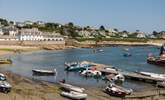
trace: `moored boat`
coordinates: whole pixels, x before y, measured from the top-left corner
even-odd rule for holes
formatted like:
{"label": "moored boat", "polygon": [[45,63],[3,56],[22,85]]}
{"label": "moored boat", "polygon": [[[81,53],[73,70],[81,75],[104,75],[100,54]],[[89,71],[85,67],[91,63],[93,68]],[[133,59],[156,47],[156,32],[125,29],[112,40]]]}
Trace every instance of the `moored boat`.
{"label": "moored boat", "polygon": [[78,92],[83,93],[83,91],[86,89],[79,87],[68,84],[60,82],[59,83],[63,89],[64,88],[66,90]]}
{"label": "moored boat", "polygon": [[32,69],[33,74],[40,75],[55,75],[57,73],[56,69],[52,70],[48,70],[38,69]]}
{"label": "moored boat", "polygon": [[155,78],[164,79],[165,79],[165,74],[159,74],[148,72],[137,72],[140,74],[151,77]]}
{"label": "moored boat", "polygon": [[161,82],[157,82],[156,86],[159,87],[165,87],[165,81]]}
{"label": "moored boat", "polygon": [[6,76],[4,74],[0,73],[0,81],[5,81],[6,80]]}
{"label": "moored boat", "polygon": [[104,90],[104,92],[112,96],[122,97],[126,97],[124,96],[129,95],[133,92],[132,89],[126,89],[124,88],[111,83],[111,84],[107,86]]}
{"label": "moored boat", "polygon": [[147,63],[156,65],[165,66],[165,59],[162,59],[158,57],[157,58],[155,57],[148,57],[147,59]]}
{"label": "moored boat", "polygon": [[10,59],[0,59],[0,64],[12,64],[12,60]]}
{"label": "moored boat", "polygon": [[79,100],[86,99],[87,98],[87,94],[83,93],[81,93],[73,91],[67,92],[63,91],[62,93],[61,91],[61,95],[67,97],[71,99],[73,99],[76,100],[74,99]]}
{"label": "moored boat", "polygon": [[0,81],[0,91],[6,93],[10,92],[12,87],[8,82],[4,81]]}
{"label": "moored boat", "polygon": [[147,59],[147,63],[161,66],[165,66],[165,44],[163,44],[160,49],[160,53],[158,57],[156,57],[151,54],[148,55]]}
{"label": "moored boat", "polygon": [[99,71],[95,70],[85,70],[81,72],[81,75],[89,77],[99,77],[103,74]]}

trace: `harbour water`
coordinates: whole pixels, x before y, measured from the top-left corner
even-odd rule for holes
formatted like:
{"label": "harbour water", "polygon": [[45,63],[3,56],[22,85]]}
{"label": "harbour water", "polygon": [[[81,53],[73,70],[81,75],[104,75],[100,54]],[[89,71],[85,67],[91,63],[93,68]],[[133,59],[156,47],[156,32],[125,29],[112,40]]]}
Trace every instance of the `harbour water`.
{"label": "harbour water", "polygon": [[[92,49],[83,48],[73,49],[58,50],[52,51],[40,51],[29,53],[16,54],[8,56],[6,57],[10,57],[13,61],[13,64],[9,65],[0,65],[2,70],[12,71],[12,72],[28,77],[36,79],[43,80],[51,82],[55,82],[55,83],[62,79],[66,79],[67,82],[70,83],[80,86],[91,87],[97,87],[101,88],[105,86],[107,83],[101,79],[85,78],[79,75],[79,73],[72,72],[68,72],[64,71],[64,62],[83,61],[85,60],[108,65],[111,65],[119,69],[126,71],[145,71],[159,73],[164,73],[164,71],[165,67],[161,67],[153,65],[147,64],[146,60],[148,53],[153,53],[154,55],[158,55],[160,50],[156,47],[152,46],[118,46],[116,47],[104,47],[100,48],[104,51],[100,52],[98,51],[94,53]],[[136,81],[126,80],[123,85],[128,88],[132,88],[137,91],[143,89],[153,88],[155,87],[151,84]],[[33,76],[32,71],[33,68],[42,69],[52,69],[56,68],[57,72],[57,76]],[[129,48],[129,52],[133,55],[130,57],[124,57],[123,55],[124,51],[123,48]]]}

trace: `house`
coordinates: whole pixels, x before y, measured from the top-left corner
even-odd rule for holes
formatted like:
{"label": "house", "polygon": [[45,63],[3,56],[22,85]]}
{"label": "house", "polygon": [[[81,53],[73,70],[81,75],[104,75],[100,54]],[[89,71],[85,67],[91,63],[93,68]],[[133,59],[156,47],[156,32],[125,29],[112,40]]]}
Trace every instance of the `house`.
{"label": "house", "polygon": [[123,33],[122,32],[121,37],[126,38],[128,37],[128,34],[127,33]]}
{"label": "house", "polygon": [[86,30],[82,30],[78,32],[78,36],[79,35],[86,38],[90,37],[92,34],[92,33]]}
{"label": "house", "polygon": [[43,35],[43,41],[64,41],[64,37],[59,33],[54,33],[56,32],[50,33],[52,32],[45,32],[47,33],[43,33],[42,37]]}
{"label": "house", "polygon": [[146,35],[143,33],[137,33],[137,36],[135,37],[140,38],[146,38]]}

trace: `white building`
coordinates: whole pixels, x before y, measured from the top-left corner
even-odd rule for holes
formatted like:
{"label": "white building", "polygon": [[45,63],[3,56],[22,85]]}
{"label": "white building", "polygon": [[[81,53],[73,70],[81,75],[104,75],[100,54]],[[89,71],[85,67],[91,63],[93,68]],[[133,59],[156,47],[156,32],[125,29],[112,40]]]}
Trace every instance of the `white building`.
{"label": "white building", "polygon": [[36,28],[32,28],[34,29],[23,29],[19,32],[18,37],[20,41],[64,41],[64,38],[58,33],[43,32],[40,31]]}
{"label": "white building", "polygon": [[138,33],[137,36],[137,38],[146,38],[146,35],[143,33]]}
{"label": "white building", "polygon": [[23,29],[19,31],[18,37],[20,41],[35,41],[35,40],[39,41],[43,40],[42,32],[38,31],[38,29],[36,28],[32,28],[34,29]]}

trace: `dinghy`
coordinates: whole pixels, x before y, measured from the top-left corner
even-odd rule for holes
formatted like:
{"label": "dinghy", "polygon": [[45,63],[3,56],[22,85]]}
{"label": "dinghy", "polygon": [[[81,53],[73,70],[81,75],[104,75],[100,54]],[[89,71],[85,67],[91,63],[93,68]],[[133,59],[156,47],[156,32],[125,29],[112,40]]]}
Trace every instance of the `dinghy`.
{"label": "dinghy", "polygon": [[71,99],[78,100],[86,99],[87,98],[87,94],[83,93],[75,92],[76,91],[64,92],[65,91],[61,92],[61,95],[65,97],[67,97]]}
{"label": "dinghy", "polygon": [[62,86],[61,87],[67,90],[72,91],[83,93],[83,91],[86,89],[82,88],[68,84],[60,82],[58,83]]}
{"label": "dinghy", "polygon": [[38,69],[32,69],[33,74],[36,75],[34,74],[39,75],[53,75],[57,73],[56,69],[52,70],[48,70]]}
{"label": "dinghy", "polygon": [[6,93],[10,92],[11,91],[11,87],[12,87],[8,82],[4,81],[0,81],[0,91]]}
{"label": "dinghy", "polygon": [[12,64],[12,60],[10,59],[0,59],[0,64]]}

